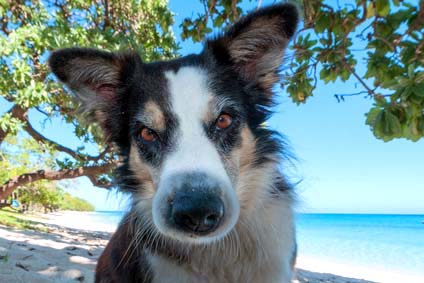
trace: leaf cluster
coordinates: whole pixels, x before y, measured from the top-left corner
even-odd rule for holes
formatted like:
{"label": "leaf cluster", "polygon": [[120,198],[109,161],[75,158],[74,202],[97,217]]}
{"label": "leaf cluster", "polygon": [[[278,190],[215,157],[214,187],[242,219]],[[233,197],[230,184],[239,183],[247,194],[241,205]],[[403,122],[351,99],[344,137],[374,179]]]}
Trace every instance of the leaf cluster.
{"label": "leaf cluster", "polygon": [[[349,83],[356,80],[361,90],[351,94],[335,94],[337,101],[344,101],[346,96],[363,95],[374,100],[374,105],[366,115],[366,123],[377,138],[387,141],[397,138],[404,138],[414,141],[424,137],[424,99],[423,78],[424,56],[424,1],[374,0],[357,0],[351,4],[319,0],[292,0],[301,7],[303,18],[302,25],[297,33],[292,46],[295,55],[288,62],[289,67],[284,72],[287,86],[286,90],[294,103],[299,104],[305,103],[317,90],[318,80],[325,83],[344,82]],[[240,1],[226,1],[203,1],[206,11],[194,17],[185,19],[182,25],[182,37],[199,41],[211,31],[210,27],[230,23],[245,12],[240,9]],[[361,75],[358,62],[366,65],[366,72]]]}
{"label": "leaf cluster", "polygon": [[[54,164],[44,165],[41,169],[52,168],[57,170],[99,165],[116,162],[116,156],[112,153],[111,146],[103,143],[101,132],[97,126],[84,124],[84,116],[77,112],[78,106],[63,86],[51,75],[46,62],[51,51],[60,48],[75,46],[81,46],[104,49],[112,51],[131,50],[140,54],[143,60],[150,61],[176,57],[178,47],[172,30],[173,16],[165,0],[115,1],[73,0],[18,0],[14,1],[0,0],[0,84],[0,103],[8,103],[12,108],[0,116],[0,146],[7,136],[28,135],[48,152]],[[48,138],[36,129],[32,124],[42,124],[50,120],[62,120],[74,127],[74,134],[80,141],[78,148],[68,148]],[[13,160],[13,154],[7,154],[10,160],[8,168],[18,168],[13,173],[23,172],[21,165]],[[98,155],[90,155],[86,149],[86,144],[97,145]],[[33,167],[28,160],[21,164],[25,164],[27,173]],[[16,158],[22,158],[21,153],[16,153]],[[33,114],[36,110],[38,116]]]}
{"label": "leaf cluster", "polygon": [[85,211],[94,211],[94,206],[82,199],[77,197],[74,197],[60,188],[54,183],[43,181],[34,183],[27,187],[23,187],[15,191],[14,195],[19,202],[21,207],[25,207],[25,210],[36,210],[43,208],[45,212],[60,210]]}

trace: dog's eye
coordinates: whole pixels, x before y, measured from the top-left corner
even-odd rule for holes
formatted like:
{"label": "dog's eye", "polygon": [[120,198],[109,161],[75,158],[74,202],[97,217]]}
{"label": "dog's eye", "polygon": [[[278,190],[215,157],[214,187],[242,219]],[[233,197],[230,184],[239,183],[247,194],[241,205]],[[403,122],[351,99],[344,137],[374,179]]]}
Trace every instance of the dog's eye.
{"label": "dog's eye", "polygon": [[232,123],[232,118],[229,114],[223,113],[218,117],[218,119],[216,121],[216,127],[219,129],[225,129],[229,127]]}
{"label": "dog's eye", "polygon": [[151,142],[155,141],[157,136],[156,132],[149,128],[145,127],[141,129],[140,136],[145,142]]}

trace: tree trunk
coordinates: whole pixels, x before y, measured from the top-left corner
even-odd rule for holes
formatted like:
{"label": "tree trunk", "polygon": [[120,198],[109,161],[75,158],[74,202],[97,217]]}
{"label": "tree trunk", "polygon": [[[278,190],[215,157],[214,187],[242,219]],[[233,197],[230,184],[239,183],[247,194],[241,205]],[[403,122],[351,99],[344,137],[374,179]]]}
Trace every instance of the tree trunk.
{"label": "tree trunk", "polygon": [[109,183],[103,183],[97,180],[97,176],[101,174],[105,174],[109,172],[115,165],[114,163],[108,163],[102,165],[81,167],[73,169],[66,169],[55,171],[41,170],[31,173],[27,173],[10,179],[3,184],[0,188],[0,200],[5,199],[16,189],[20,186],[36,181],[41,180],[55,180],[70,179],[82,176],[87,176],[92,182],[95,186],[106,188],[108,188],[112,185]]}

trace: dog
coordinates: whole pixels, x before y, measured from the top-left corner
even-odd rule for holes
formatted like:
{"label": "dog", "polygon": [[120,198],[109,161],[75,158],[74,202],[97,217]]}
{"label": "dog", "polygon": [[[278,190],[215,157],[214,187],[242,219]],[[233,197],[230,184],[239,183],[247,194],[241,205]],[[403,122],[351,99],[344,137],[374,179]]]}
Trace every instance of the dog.
{"label": "dog", "polygon": [[296,30],[298,19],[297,8],[290,4],[278,4],[256,10],[239,20],[225,32],[207,40],[201,53],[166,61],[144,63],[136,53],[109,52],[84,48],[68,48],[54,51],[49,58],[49,64],[54,74],[74,92],[88,118],[100,124],[107,142],[116,144],[123,161],[116,172],[117,183],[121,190],[132,193],[132,205],[97,262],[95,282],[102,283],[136,282],[141,283],[235,283],[286,283],[291,281],[296,253],[296,245],[293,215],[294,191],[290,183],[281,171],[281,162],[284,158],[285,144],[279,134],[267,128],[264,123],[270,116],[274,93],[273,88],[280,80],[281,66],[287,45]]}

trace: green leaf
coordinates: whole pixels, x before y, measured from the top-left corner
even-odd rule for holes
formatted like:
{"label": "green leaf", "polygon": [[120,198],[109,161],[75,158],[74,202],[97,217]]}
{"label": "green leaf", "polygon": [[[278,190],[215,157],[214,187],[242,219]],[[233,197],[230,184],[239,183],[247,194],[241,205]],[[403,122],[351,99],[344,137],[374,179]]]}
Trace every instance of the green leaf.
{"label": "green leaf", "polygon": [[386,17],[389,14],[390,10],[390,4],[389,0],[376,0],[375,3],[376,11],[378,15],[382,17]]}
{"label": "green leaf", "polygon": [[366,115],[366,124],[370,126],[374,127],[375,123],[376,123],[376,119],[380,112],[382,111],[381,108],[374,107],[370,109],[370,110]]}
{"label": "green leaf", "polygon": [[328,13],[321,13],[321,15],[320,15],[315,23],[315,29],[316,31],[321,33],[322,32],[326,29],[328,29],[330,24],[330,15],[329,17]]}
{"label": "green leaf", "polygon": [[415,77],[415,68],[414,64],[412,64],[408,66],[408,76],[411,80],[412,79]]}
{"label": "green leaf", "polygon": [[372,115],[374,119],[372,121],[371,119],[367,120],[370,124],[376,137],[381,139],[386,142],[399,137],[402,135],[402,126],[399,120],[399,118],[387,109],[383,109],[379,112],[375,111]]}
{"label": "green leaf", "polygon": [[408,123],[407,127],[404,127],[404,136],[413,141],[417,141],[421,138],[422,134],[418,128],[418,123],[417,119],[413,119]]}
{"label": "green leaf", "polygon": [[389,114],[387,114],[387,119],[389,122],[391,130],[396,137],[400,137],[401,136],[401,132],[402,128],[399,118],[391,113]]}
{"label": "green leaf", "polygon": [[375,95],[374,98],[375,101],[377,106],[381,107],[385,107],[387,105],[387,101],[385,97],[382,95]]}
{"label": "green leaf", "polygon": [[326,68],[324,66],[320,72],[320,79],[325,81],[327,84],[329,80],[329,77],[330,71]]}
{"label": "green leaf", "polygon": [[368,19],[374,17],[375,15],[375,11],[374,4],[371,0],[367,6],[367,17]]}

